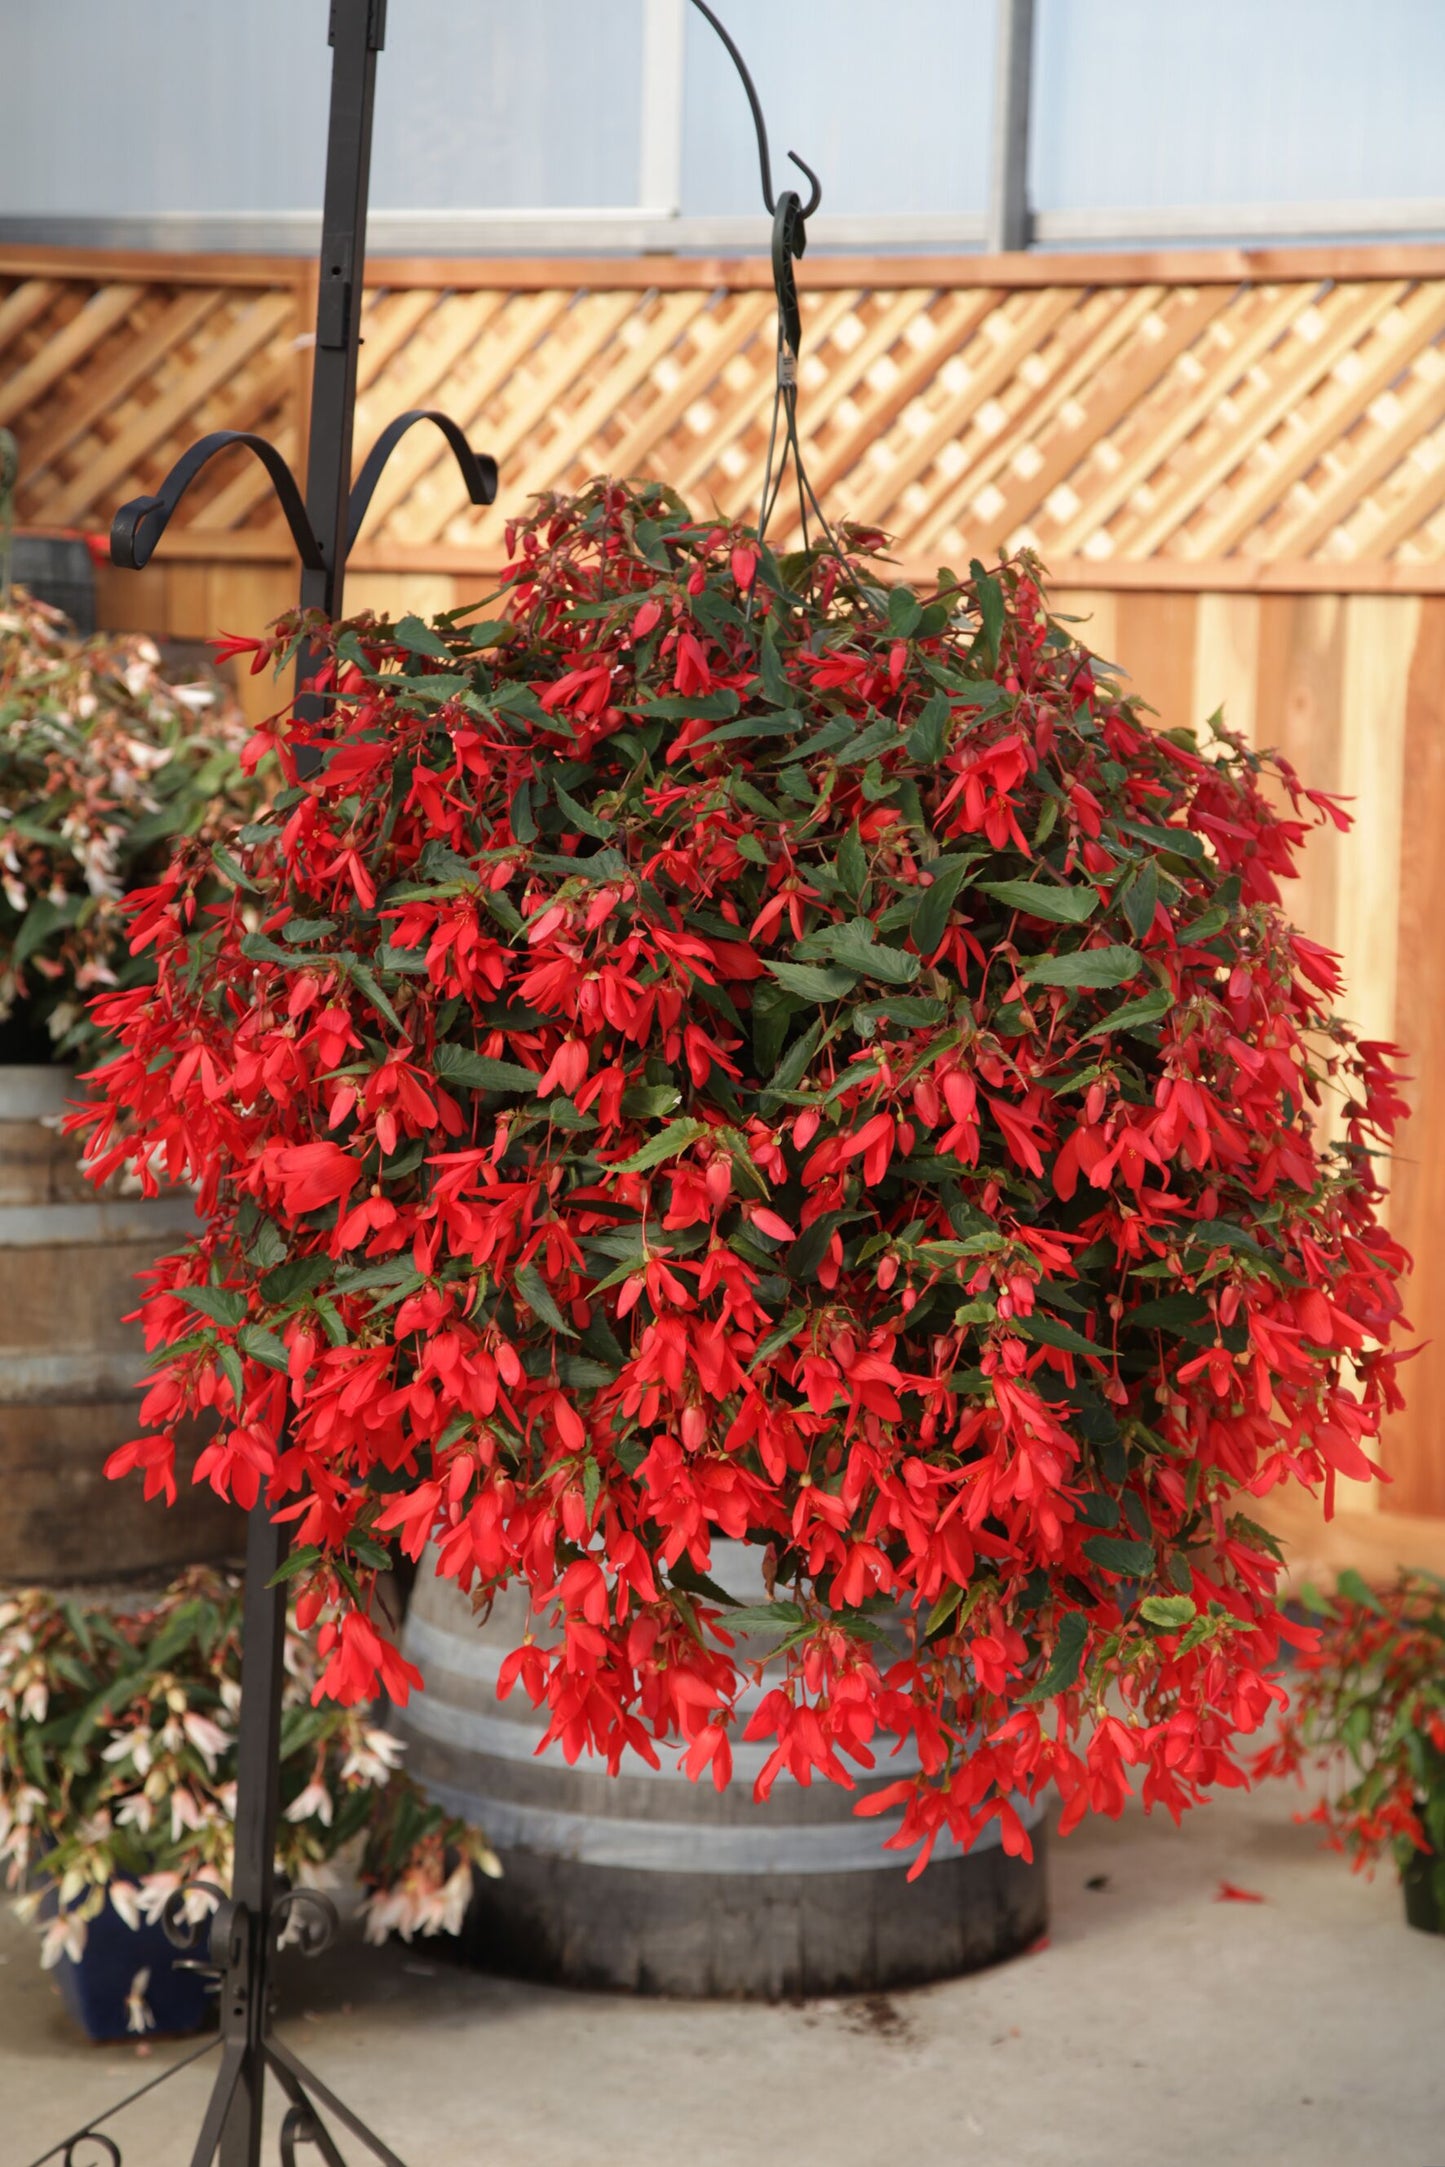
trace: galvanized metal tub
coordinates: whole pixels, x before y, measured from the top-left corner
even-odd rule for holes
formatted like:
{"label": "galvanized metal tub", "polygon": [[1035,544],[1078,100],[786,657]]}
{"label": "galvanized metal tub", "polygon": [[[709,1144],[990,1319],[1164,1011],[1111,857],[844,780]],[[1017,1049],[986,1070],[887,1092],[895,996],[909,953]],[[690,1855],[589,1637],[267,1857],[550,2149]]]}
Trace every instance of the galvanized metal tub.
{"label": "galvanized metal tub", "polygon": [[[897,1818],[860,1818],[851,1810],[860,1792],[894,1782],[910,1763],[887,1758],[852,1794],[819,1778],[806,1788],[784,1775],[764,1805],[750,1795],[769,1746],[734,1744],[734,1783],[719,1795],[708,1778],[694,1785],[665,1752],[659,1772],[629,1751],[616,1778],[585,1758],[569,1768],[557,1747],[535,1757],[547,1721],[518,1686],[505,1702],[495,1694],[499,1666],[528,1626],[525,1597],[510,1590],[481,1624],[453,1583],[438,1579],[429,1554],[417,1582],[404,1634],[405,1653],[423,1672],[427,1687],[392,1719],[407,1744],[407,1766],[435,1798],[481,1823],[503,1866],[502,1877],[481,1886],[465,1931],[465,1953],[484,1967],[585,1987],[677,1995],[768,1998],[875,1991],[956,1975],[1016,1953],[1038,1938],[1047,1921],[1044,1806],[1018,1806],[1032,1832],[1036,1859],[1028,1864],[1005,1855],[993,1831],[967,1854],[942,1841],[924,1874],[908,1883],[909,1856],[882,1847]],[[762,1600],[759,1553],[740,1544],[715,1543],[713,1573],[739,1600]]]}

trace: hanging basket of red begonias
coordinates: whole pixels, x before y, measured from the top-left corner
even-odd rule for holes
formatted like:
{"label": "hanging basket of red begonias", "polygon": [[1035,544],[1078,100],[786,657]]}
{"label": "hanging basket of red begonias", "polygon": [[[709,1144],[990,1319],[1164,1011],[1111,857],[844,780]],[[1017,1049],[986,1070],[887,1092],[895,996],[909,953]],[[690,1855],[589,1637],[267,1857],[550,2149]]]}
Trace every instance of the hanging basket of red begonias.
{"label": "hanging basket of red begonias", "polygon": [[[134,942],[154,955],[157,983],[98,1005],[122,1050],[95,1080],[93,1170],[198,1182],[206,1233],[152,1273],[143,1311],[156,1362],[141,1437],[110,1462],[170,1492],[175,1424],[199,1409],[217,1422],[197,1474],[248,1507],[263,1493],[292,1523],[302,1619],[320,1624],[325,1691],[347,1701],[420,1683],[388,1641],[370,1590],[396,1539],[476,1595],[525,1582],[540,1628],[507,1662],[567,1755],[680,1752],[691,1775],[727,1781],[734,1726],[774,1745],[763,1774],[848,1781],[907,1741],[923,1773],[870,1794],[869,1811],[907,1806],[898,1843],[973,1837],[996,1815],[1008,1849],[1028,1849],[1009,1797],[1058,1785],[1065,1819],[1120,1808],[1131,1779],[1173,1811],[1240,1772],[1234,1749],[1278,1697],[1277,1552],[1251,1511],[1274,1483],[1364,1476],[1393,1385],[1401,1251],[1378,1224],[1375,1157],[1399,1111],[1388,1055],[1331,1020],[1335,960],[1289,927],[1278,894],[1309,824],[1338,810],[1234,736],[1157,729],[1045,606],[1027,559],[914,593],[856,554],[777,560],[743,530],[695,520],[670,492],[602,482],[509,531],[510,565],[495,614],[338,627],[325,721],[270,730],[292,787],[217,860],[187,860],[135,903]],[[734,1612],[708,1569],[720,1536],[762,1547],[770,1602]],[[745,1720],[739,1630],[774,1654]],[[230,904],[197,906],[219,863]]]}

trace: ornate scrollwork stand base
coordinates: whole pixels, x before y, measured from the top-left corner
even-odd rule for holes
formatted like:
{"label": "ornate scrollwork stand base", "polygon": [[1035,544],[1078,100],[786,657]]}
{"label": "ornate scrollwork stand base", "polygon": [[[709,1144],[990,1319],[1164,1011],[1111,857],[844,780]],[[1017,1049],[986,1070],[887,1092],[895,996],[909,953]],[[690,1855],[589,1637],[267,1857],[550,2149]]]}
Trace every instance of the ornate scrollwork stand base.
{"label": "ornate scrollwork stand base", "polygon": [[[320,1954],[334,1939],[339,1917],[329,1897],[305,1887],[276,1890],[274,1872],[279,1752],[279,1711],[286,1589],[276,1577],[284,1557],[284,1533],[260,1506],[251,1515],[246,1566],[235,1867],[231,1894],[205,1882],[174,1890],[161,1919],[168,1937],[180,1950],[205,1952],[182,1960],[216,1982],[220,2036],[206,2042],[52,2147],[31,2167],[122,2167],[121,2147],[101,2125],[219,2048],[220,2063],[192,2157],[192,2167],[258,2167],[265,2077],[270,2072],[288,2101],[279,2130],[282,2167],[294,2167],[299,2147],[311,2145],[328,2167],[347,2167],[327,2118],[360,2142],[383,2167],[403,2167],[398,2157],[273,2032],[275,1954],[284,1941],[294,1941],[306,1957]],[[197,1894],[211,1906],[199,1919],[192,1910]]]}

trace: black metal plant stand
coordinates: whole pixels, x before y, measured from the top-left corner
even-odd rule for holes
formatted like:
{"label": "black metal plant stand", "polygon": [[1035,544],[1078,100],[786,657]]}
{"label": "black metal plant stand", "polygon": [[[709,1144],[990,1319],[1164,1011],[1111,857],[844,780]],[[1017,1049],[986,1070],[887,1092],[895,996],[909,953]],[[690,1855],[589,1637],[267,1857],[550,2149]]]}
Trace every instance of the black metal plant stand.
{"label": "black metal plant stand", "polygon": [[[100,2125],[219,2047],[220,2064],[192,2157],[192,2167],[259,2167],[266,2072],[274,2075],[288,2101],[279,2130],[282,2167],[293,2167],[298,2145],[314,2146],[328,2167],[347,2167],[322,2110],[387,2167],[403,2167],[397,2155],[273,2034],[273,1959],[283,1937],[294,1935],[305,1954],[319,1954],[333,1939],[339,1920],[329,1898],[305,1887],[276,1892],[274,1869],[287,1589],[281,1574],[288,1537],[261,1499],[248,1517],[234,1861],[230,1893],[202,1882],[172,1894],[163,1919],[172,1942],[189,1952],[205,1941],[205,1956],[190,1961],[218,1981],[220,2033],[46,2151],[32,2166],[120,2167],[121,2147]],[[170,470],[157,493],[129,501],[115,514],[110,539],[112,563],[137,570],[147,565],[186,489],[213,457],[238,445],[265,466],[301,560],[300,605],[340,617],[347,559],[387,461],[403,435],[419,421],[430,422],[446,437],[474,505],[492,504],[499,486],[496,460],[474,451],[453,419],[429,408],[404,411],[381,432],[353,484],[350,480],[377,53],[384,44],[386,0],[331,0],[329,40],[333,58],[305,498],[287,461],[269,440],[247,431],[221,430],[199,439]],[[761,541],[792,458],[805,545],[810,506],[834,552],[838,547],[804,472],[795,424],[800,317],[793,265],[806,246],[806,223],[822,197],[819,179],[796,153],[788,153],[812,185],[807,204],[791,189],[774,196],[766,128],[758,95],[737,46],[706,0],[691,0],[722,40],[744,84],[756,130],[764,202],[773,219],[772,268],[779,309],[776,392],[758,528]],[[306,690],[322,658],[306,648],[298,659],[295,709],[306,720],[324,714],[324,698]],[[200,1924],[190,1918],[186,1897],[200,1890],[215,1906]]]}
{"label": "black metal plant stand", "polygon": [[[219,1990],[219,2036],[52,2148],[35,2167],[60,2157],[67,2167],[89,2167],[95,2156],[119,2167],[121,2149],[98,2124],[219,2046],[220,2064],[192,2157],[194,2167],[258,2167],[266,2077],[269,2070],[288,2099],[279,2134],[283,2167],[292,2167],[297,2145],[312,2145],[330,2167],[346,2167],[321,2111],[354,2135],[384,2167],[403,2167],[398,2157],[273,2034],[273,1959],[288,1926],[311,1955],[328,1945],[338,1924],[331,1901],[310,1889],[276,1892],[274,1872],[286,1586],[279,1578],[287,1536],[261,1501],[250,1515],[246,1556],[234,1865],[230,1894],[206,1887],[216,1906],[201,1927],[189,1918],[183,1889],[166,1906],[166,1933],[183,1949],[206,1948],[196,1967],[215,1974]],[[330,34],[333,56],[308,459],[305,498],[285,458],[267,439],[230,429],[201,438],[173,467],[157,494],[129,501],[115,516],[111,536],[112,562],[136,570],[147,564],[185,491],[211,459],[237,445],[255,454],[267,471],[301,559],[300,605],[339,617],[347,558],[385,465],[400,438],[419,420],[438,426],[454,454],[473,504],[490,504],[498,491],[496,461],[472,449],[451,417],[428,410],[406,411],[383,431],[352,486],[353,433],[376,64],[384,39],[386,0],[331,0]],[[300,702],[319,658],[304,651],[297,666]]]}

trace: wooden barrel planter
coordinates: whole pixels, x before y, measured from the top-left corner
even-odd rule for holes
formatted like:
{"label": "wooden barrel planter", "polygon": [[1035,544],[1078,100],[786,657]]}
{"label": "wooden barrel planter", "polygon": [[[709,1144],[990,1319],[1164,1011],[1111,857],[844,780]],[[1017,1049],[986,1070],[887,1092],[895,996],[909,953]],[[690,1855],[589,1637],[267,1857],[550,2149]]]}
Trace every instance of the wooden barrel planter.
{"label": "wooden barrel planter", "polygon": [[77,1093],[71,1072],[42,1065],[0,1066],[0,1522],[0,1579],[38,1584],[162,1575],[183,1564],[213,1561],[238,1553],[245,1541],[240,1516],[205,1489],[184,1489],[174,1508],[144,1502],[140,1481],[107,1482],[102,1469],[109,1453],[138,1432],[138,1378],[145,1374],[145,1349],[138,1327],[121,1321],[137,1302],[134,1275],[196,1225],[193,1202],[182,1193],[149,1200],[96,1195],[80,1175],[73,1143],[58,1133],[57,1120]]}
{"label": "wooden barrel planter", "polygon": [[[629,1750],[617,1777],[585,1759],[569,1768],[558,1750],[534,1757],[546,1723],[519,1688],[499,1702],[495,1688],[499,1666],[528,1623],[525,1597],[510,1590],[481,1624],[453,1583],[438,1579],[428,1557],[413,1595],[403,1643],[427,1684],[393,1720],[407,1742],[407,1767],[439,1801],[483,1825],[503,1867],[502,1878],[482,1884],[464,1933],[465,1954],[483,1967],[584,1987],[676,1995],[767,1998],[876,1991],[954,1976],[1019,1952],[1044,1931],[1047,1915],[1044,1808],[1019,1806],[1034,1833],[1035,1861],[1027,1865],[986,1840],[966,1854],[941,1842],[925,1874],[908,1883],[909,1856],[881,1849],[895,1821],[854,1816],[855,1794],[818,1779],[808,1788],[781,1776],[767,1804],[754,1803],[750,1788],[768,1747],[734,1743],[734,1783],[719,1795],[709,1781],[691,1784],[667,1753],[658,1772]],[[757,1552],[717,1542],[712,1574],[742,1600],[762,1600]],[[908,1763],[885,1761],[859,1792],[895,1781]]]}

